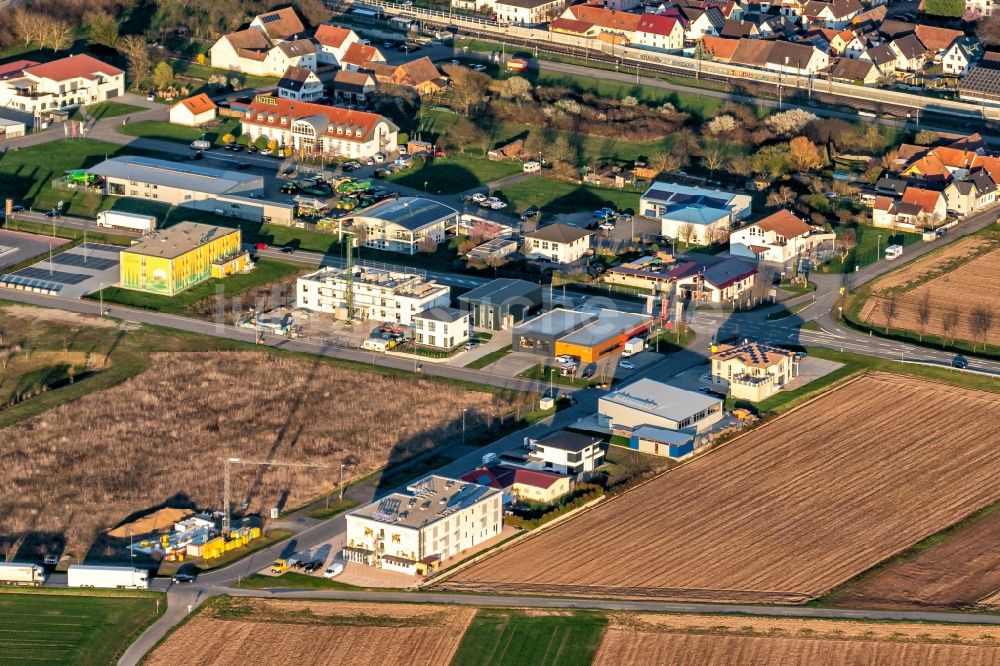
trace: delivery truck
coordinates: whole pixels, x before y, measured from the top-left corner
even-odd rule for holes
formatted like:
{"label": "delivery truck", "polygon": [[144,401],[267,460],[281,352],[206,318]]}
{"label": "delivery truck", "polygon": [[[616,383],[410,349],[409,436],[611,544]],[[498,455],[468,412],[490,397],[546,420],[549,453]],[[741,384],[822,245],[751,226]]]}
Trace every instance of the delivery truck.
{"label": "delivery truck", "polygon": [[645,339],[637,337],[628,340],[625,344],[621,356],[624,357],[629,357],[639,353],[645,348]]}
{"label": "delivery truck", "polygon": [[45,576],[44,570],[42,566],[35,564],[11,562],[0,563],[0,584],[11,585],[40,586],[44,582]]}
{"label": "delivery truck", "polygon": [[149,589],[148,570],[127,566],[99,565],[83,565],[75,564],[69,566],[67,585],[72,588],[88,587],[93,588],[124,589]]}
{"label": "delivery truck", "polygon": [[157,220],[155,216],[112,211],[103,211],[97,215],[97,227],[124,229],[145,233],[155,231],[157,224]]}

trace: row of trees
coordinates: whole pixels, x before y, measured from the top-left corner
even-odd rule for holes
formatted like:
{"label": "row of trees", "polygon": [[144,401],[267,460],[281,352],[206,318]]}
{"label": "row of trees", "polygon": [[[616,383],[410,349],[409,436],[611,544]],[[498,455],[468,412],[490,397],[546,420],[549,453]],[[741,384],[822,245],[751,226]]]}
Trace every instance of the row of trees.
{"label": "row of trees", "polygon": [[[991,309],[985,305],[977,305],[967,312],[965,318],[968,329],[972,335],[973,353],[980,343],[985,347],[987,339],[995,323]],[[942,309],[938,314],[940,329],[943,333],[942,338],[942,345],[954,343],[956,330],[963,319],[957,304],[952,304]],[[919,338],[921,342],[928,326],[932,320],[934,313],[934,306],[929,293],[925,292],[916,304],[915,315],[919,328]],[[899,303],[895,295],[880,296],[880,307],[885,320],[885,333],[888,334],[893,322],[899,314]]]}

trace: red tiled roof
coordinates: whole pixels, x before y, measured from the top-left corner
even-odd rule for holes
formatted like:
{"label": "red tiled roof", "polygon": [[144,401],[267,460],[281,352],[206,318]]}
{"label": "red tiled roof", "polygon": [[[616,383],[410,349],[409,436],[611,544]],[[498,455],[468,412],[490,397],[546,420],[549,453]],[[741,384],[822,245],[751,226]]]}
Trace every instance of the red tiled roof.
{"label": "red tiled roof", "polygon": [[365,45],[358,42],[351,44],[343,56],[342,62],[354,65],[361,65],[373,61],[385,61],[378,49],[370,45]]}
{"label": "red tiled roof", "polygon": [[783,209],[755,223],[762,231],[774,231],[778,234],[787,239],[800,236],[811,231],[810,226],[788,210]]}
{"label": "red tiled roof", "polygon": [[957,30],[919,24],[915,27],[914,32],[922,44],[929,50],[938,52],[946,49],[957,39],[964,37],[964,33]]}
{"label": "red tiled roof", "polygon": [[18,60],[0,66],[0,80],[21,76],[24,69],[40,64],[36,62],[28,60]]}
{"label": "red tiled roof", "polygon": [[352,34],[352,30],[338,26],[327,24],[322,24],[317,29],[315,33],[315,38],[317,42],[324,46],[339,48],[348,37]]}
{"label": "red tiled roof", "polygon": [[921,207],[924,212],[933,213],[942,194],[939,192],[912,187],[907,187],[902,198],[903,203],[915,204]]}
{"label": "red tiled roof", "polygon": [[497,465],[490,468],[481,467],[467,473],[460,478],[464,481],[484,485],[499,489],[504,489],[519,484],[548,489],[563,477],[556,474],[506,465]]}
{"label": "red tiled roof", "polygon": [[202,93],[188,98],[178,103],[184,106],[195,115],[197,115],[217,108],[216,104],[204,93]]}
{"label": "red tiled roof", "polygon": [[565,18],[557,18],[549,23],[549,30],[556,31],[561,31],[581,34],[585,34],[589,30],[594,27],[594,23],[580,20]]}
{"label": "red tiled roof", "polygon": [[[251,125],[284,128],[290,128],[293,122],[298,119],[320,116],[326,119],[328,123],[326,135],[339,139],[361,143],[368,140],[377,122],[385,120],[381,115],[325,105],[279,98],[267,95],[257,95],[242,119],[242,123]],[[339,127],[348,131],[338,134],[336,130]],[[355,130],[361,130],[361,136],[356,135]],[[280,123],[283,117],[286,124]]]}
{"label": "red tiled roof", "polygon": [[634,32],[641,18],[641,15],[585,5],[570,7],[570,11],[577,20],[590,22],[600,27],[625,32]]}
{"label": "red tiled roof", "polygon": [[636,28],[637,32],[647,33],[668,36],[673,32],[678,23],[674,18],[658,15],[645,13],[641,15]]}
{"label": "red tiled roof", "polygon": [[94,74],[103,74],[107,76],[116,76],[124,73],[123,71],[85,54],[78,54],[50,62],[25,68],[25,73],[40,78],[46,78],[57,81],[63,81],[75,78],[94,78]]}
{"label": "red tiled roof", "polygon": [[259,15],[254,20],[260,19],[260,25],[271,39],[284,40],[304,32],[305,27],[293,8],[288,7]]}
{"label": "red tiled roof", "polygon": [[734,53],[739,45],[740,40],[736,39],[729,39],[711,36],[704,36],[702,39],[702,45],[704,50],[712,55],[716,60],[727,61],[731,60]]}

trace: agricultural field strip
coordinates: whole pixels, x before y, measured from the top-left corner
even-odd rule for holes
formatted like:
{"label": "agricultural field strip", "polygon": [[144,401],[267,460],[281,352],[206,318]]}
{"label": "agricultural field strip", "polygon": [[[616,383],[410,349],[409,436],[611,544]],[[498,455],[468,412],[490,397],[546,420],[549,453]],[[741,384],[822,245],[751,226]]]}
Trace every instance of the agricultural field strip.
{"label": "agricultural field strip", "polygon": [[[866,375],[706,456],[701,457],[555,528],[542,533],[469,568],[441,584],[445,588],[505,591],[538,591],[619,596],[660,594],[712,600],[763,593],[802,599],[815,596],[1000,497],[1000,481],[992,473],[1000,462],[998,434],[983,431],[983,423],[1000,420],[1000,400],[991,394],[887,375]],[[872,429],[843,433],[836,415],[850,415],[850,425],[872,422]],[[936,513],[927,513],[917,500],[928,489],[934,489]],[[961,444],[949,448],[937,434],[946,415],[951,419],[948,441]],[[641,538],[653,525],[659,529],[659,538]],[[873,397],[893,394],[898,400],[887,404]],[[943,398],[929,404],[925,397],[933,393]]]}

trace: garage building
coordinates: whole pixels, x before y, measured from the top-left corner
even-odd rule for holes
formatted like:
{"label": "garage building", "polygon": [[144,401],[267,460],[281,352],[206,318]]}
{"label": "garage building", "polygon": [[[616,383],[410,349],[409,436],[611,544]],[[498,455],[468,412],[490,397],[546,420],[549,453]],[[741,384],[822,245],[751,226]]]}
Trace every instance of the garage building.
{"label": "garage building", "polygon": [[542,306],[542,295],[540,285],[522,280],[504,278],[493,280],[458,297],[460,308],[470,313],[473,327],[495,330],[506,330],[523,321],[540,310]]}

